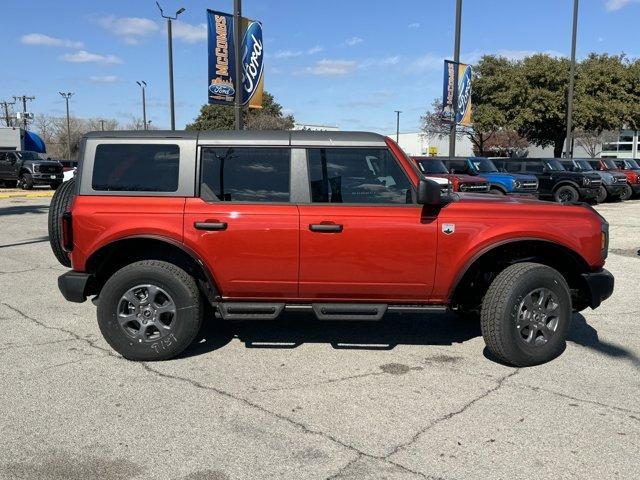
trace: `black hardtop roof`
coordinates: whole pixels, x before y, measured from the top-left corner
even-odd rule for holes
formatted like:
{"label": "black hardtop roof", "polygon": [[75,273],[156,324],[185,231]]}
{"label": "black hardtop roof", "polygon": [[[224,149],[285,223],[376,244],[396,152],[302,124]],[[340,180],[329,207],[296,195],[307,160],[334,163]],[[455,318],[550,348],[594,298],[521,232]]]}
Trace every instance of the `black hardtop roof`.
{"label": "black hardtop roof", "polygon": [[201,144],[275,145],[290,146],[319,146],[323,145],[344,146],[385,146],[386,137],[376,133],[352,131],[305,131],[301,130],[291,131],[189,131],[151,130],[147,131],[137,130],[120,130],[116,131],[95,131],[87,133],[85,137],[89,139],[162,139],[196,140]]}

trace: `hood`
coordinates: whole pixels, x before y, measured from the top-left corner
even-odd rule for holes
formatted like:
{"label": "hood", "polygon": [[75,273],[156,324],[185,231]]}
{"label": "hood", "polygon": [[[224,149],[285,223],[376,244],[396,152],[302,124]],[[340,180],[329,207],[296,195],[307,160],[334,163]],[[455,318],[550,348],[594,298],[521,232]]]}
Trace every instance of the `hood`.
{"label": "hood", "polygon": [[533,175],[528,174],[510,173],[503,173],[501,172],[502,175],[508,176],[521,181],[536,181],[537,183],[537,179],[538,178]]}
{"label": "hood", "polygon": [[456,178],[461,182],[466,183],[486,183],[489,181],[481,175],[475,176],[464,174],[447,174],[447,177],[451,179]]}
{"label": "hood", "polygon": [[489,205],[505,204],[534,205],[556,205],[560,207],[564,206],[558,203],[539,200],[532,195],[492,195],[473,193],[456,193],[457,202],[466,203],[479,203]]}
{"label": "hood", "polygon": [[449,175],[447,174],[423,174],[423,175],[426,179],[431,180],[439,184],[440,185],[448,185],[449,183]]}

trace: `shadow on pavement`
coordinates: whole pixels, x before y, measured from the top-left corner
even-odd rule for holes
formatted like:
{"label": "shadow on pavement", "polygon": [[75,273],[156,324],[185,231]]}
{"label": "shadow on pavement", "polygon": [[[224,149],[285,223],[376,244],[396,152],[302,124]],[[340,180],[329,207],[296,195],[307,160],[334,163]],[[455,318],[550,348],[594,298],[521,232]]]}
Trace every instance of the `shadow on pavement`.
{"label": "shadow on pavement", "polygon": [[42,237],[37,237],[31,240],[24,241],[11,244],[6,244],[0,245],[0,249],[24,245],[28,245],[33,244],[47,242],[49,241],[49,236],[40,236]]}
{"label": "shadow on pavement", "polygon": [[375,322],[365,321],[318,321],[312,314],[286,313],[279,320],[263,321],[227,322],[209,317],[204,323],[198,338],[184,353],[182,357],[194,356],[210,352],[223,347],[235,338],[243,342],[246,348],[262,348],[293,349],[305,343],[326,343],[337,349],[391,350],[399,345],[450,345],[467,341],[481,335],[479,322],[461,320],[454,314],[437,313],[429,314],[387,314],[382,321]]}
{"label": "shadow on pavement", "polygon": [[640,368],[640,358],[633,352],[621,346],[615,344],[600,340],[598,336],[598,331],[592,326],[588,324],[582,314],[578,313],[573,315],[571,327],[568,336],[567,340],[577,344],[594,350],[609,357],[627,359],[638,368]]}
{"label": "shadow on pavement", "polygon": [[19,205],[4,207],[0,207],[0,216],[18,215],[27,214],[47,214],[49,209],[49,205],[44,205]]}

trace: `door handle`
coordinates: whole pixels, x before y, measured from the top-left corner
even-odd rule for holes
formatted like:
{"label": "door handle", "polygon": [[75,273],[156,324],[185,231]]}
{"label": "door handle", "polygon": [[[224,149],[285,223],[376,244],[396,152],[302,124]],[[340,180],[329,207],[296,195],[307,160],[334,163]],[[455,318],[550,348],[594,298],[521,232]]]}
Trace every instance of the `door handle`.
{"label": "door handle", "polygon": [[194,222],[194,228],[198,230],[211,231],[221,231],[227,229],[227,222],[210,222]]}
{"label": "door handle", "polygon": [[309,227],[310,231],[322,233],[339,233],[343,231],[343,225],[337,224],[322,223],[320,224],[310,224]]}

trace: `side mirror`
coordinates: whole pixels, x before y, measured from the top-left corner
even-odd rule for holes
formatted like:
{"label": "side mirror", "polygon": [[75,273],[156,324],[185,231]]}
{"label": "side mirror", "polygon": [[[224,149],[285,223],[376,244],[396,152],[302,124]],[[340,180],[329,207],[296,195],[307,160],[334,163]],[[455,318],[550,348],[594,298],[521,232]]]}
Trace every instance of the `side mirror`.
{"label": "side mirror", "polygon": [[417,203],[422,205],[439,206],[443,204],[443,200],[441,190],[441,185],[431,180],[425,179],[421,179],[419,182],[417,192]]}

